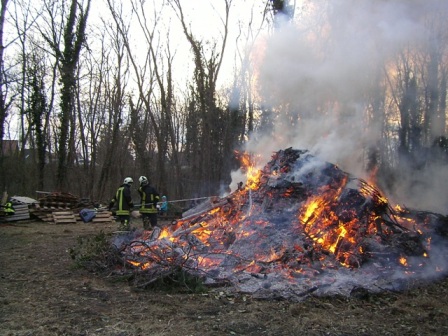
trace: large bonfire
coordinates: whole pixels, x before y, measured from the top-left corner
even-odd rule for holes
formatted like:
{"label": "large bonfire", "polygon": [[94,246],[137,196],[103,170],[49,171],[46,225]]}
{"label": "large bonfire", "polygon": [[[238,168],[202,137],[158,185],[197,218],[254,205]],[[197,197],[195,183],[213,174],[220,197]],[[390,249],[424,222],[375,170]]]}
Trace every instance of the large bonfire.
{"label": "large bonfire", "polygon": [[341,170],[337,166],[321,160],[306,151],[288,148],[274,153],[271,160],[260,170],[253,169],[248,155],[242,156],[249,180],[227,196],[202,204],[193,213],[160,230],[135,232],[114,237],[114,245],[118,247],[127,268],[145,275],[146,283],[171,274],[180,269],[203,280],[206,285],[226,285],[229,290],[265,298],[301,299],[309,295],[351,294],[360,290],[371,292],[402,289],[418,280],[429,280],[446,273],[446,230],[448,226],[446,217],[428,212],[414,211],[397,206],[392,207],[384,196],[372,185]]}

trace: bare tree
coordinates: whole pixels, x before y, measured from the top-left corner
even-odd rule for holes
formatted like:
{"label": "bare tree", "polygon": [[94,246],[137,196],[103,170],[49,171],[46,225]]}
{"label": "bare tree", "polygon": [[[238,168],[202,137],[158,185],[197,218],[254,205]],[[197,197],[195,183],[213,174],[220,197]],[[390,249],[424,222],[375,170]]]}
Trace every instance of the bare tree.
{"label": "bare tree", "polygon": [[189,118],[186,131],[187,144],[185,149],[191,171],[191,180],[194,184],[195,189],[206,194],[213,194],[219,191],[220,184],[223,180],[223,160],[224,156],[222,142],[224,132],[222,120],[224,112],[217,104],[216,89],[218,78],[222,64],[227,42],[230,9],[232,0],[224,0],[225,11],[222,20],[222,39],[219,47],[218,42],[212,42],[208,56],[202,42],[196,38],[187,23],[180,0],[171,0],[170,3],[180,21],[185,36],[190,45],[193,56],[194,68],[193,83],[189,108]]}
{"label": "bare tree", "polygon": [[56,184],[59,189],[64,190],[67,186],[66,180],[68,168],[72,163],[75,157],[74,142],[75,127],[74,122],[75,111],[76,73],[78,63],[81,50],[85,40],[85,33],[91,0],[88,0],[85,8],[76,0],[72,0],[70,4],[68,13],[65,24],[63,28],[63,49],[59,44],[59,40],[55,39],[57,32],[53,29],[50,36],[45,34],[43,36],[56,56],[60,63],[61,99],[61,108],[59,116],[60,126],[60,130],[58,142],[58,167]]}
{"label": "bare tree", "polygon": [[425,84],[423,138],[426,145],[431,144],[436,138],[446,135],[446,80],[444,70],[446,67],[446,60],[448,36],[447,31],[448,27],[445,19],[447,14],[446,6],[441,2],[435,6],[435,10],[429,13],[426,24],[428,33],[426,44],[422,46],[423,61],[422,68],[422,79]]}
{"label": "bare tree", "polygon": [[37,168],[37,190],[44,190],[45,169],[47,156],[46,154],[47,150],[48,114],[49,110],[47,100],[44,78],[45,78],[44,71],[45,69],[42,65],[42,61],[38,59],[37,53],[31,58],[27,71],[30,75],[27,82],[30,92],[26,113],[30,121],[29,123],[30,131],[34,131],[34,137],[32,138],[33,150],[35,147]]}
{"label": "bare tree", "polygon": [[[174,122],[174,95],[172,65],[174,57],[171,53],[169,43],[165,47],[165,52],[162,56],[162,48],[155,44],[156,39],[155,35],[158,18],[156,13],[154,17],[154,24],[151,25],[145,13],[143,0],[132,2],[133,10],[138,20],[141,31],[145,39],[149,49],[149,54],[153,71],[156,90],[158,97],[154,99],[154,103],[152,108],[146,96],[142,101],[146,114],[150,115],[149,119],[153,122],[152,127],[157,145],[157,162],[155,171],[157,176],[159,190],[167,191],[166,160],[170,158],[169,167],[170,165],[171,178],[175,180],[180,180],[181,174],[181,169],[179,155],[179,137]],[[171,193],[173,195],[182,195],[182,183],[176,183]],[[149,162],[143,161],[144,169],[149,166]],[[169,30],[167,33],[167,41],[170,37]],[[140,153],[141,158],[144,153]]]}
{"label": "bare tree", "polygon": [[265,23],[265,15],[260,22],[258,27],[256,27],[254,8],[253,7],[250,13],[246,18],[247,22],[240,22],[238,26],[239,30],[236,39],[236,51],[235,60],[236,68],[228,102],[229,116],[228,128],[224,142],[224,153],[232,153],[231,157],[225,161],[225,170],[229,171],[238,169],[240,164],[235,156],[232,152],[235,149],[240,149],[247,139],[250,139],[255,128],[255,102],[254,95],[255,91],[254,84],[254,71],[251,56],[254,51],[254,45]]}
{"label": "bare tree", "polygon": [[[101,140],[112,139],[111,142],[106,141],[103,149],[109,153],[114,153],[112,146],[117,143],[117,139],[110,136],[110,134],[118,134],[114,131],[114,127],[120,127],[116,123],[108,124],[110,112],[114,110],[111,103],[111,97],[106,97],[107,87],[110,85],[115,85],[114,80],[108,77],[114,77],[112,62],[117,59],[118,64],[117,75],[125,71],[126,65],[121,63],[119,42],[113,39],[112,29],[108,28],[107,22],[101,22],[104,26],[99,29],[99,36],[96,37],[99,49],[96,53],[91,50],[87,51],[83,58],[82,65],[85,71],[85,76],[78,76],[79,80],[78,88],[84,88],[83,92],[78,92],[78,110],[77,114],[80,143],[81,162],[79,162],[79,168],[83,173],[83,184],[84,194],[92,199],[101,199],[108,184],[103,181],[99,189],[98,186],[98,174],[97,169],[102,163],[103,167],[110,167],[112,163],[99,160],[103,153],[99,153],[99,145]],[[106,171],[101,170],[103,179],[111,173],[106,169]],[[118,53],[117,58],[113,57],[114,53]],[[113,158],[108,155],[107,159],[112,160]]]}
{"label": "bare tree", "polygon": [[[156,29],[159,19],[162,13],[155,10],[152,18],[147,17],[144,0],[131,1],[132,12],[137,20],[144,45],[147,49],[147,53],[140,53],[144,57],[139,58],[133,51],[130,37],[127,31],[119,29],[133,70],[133,74],[136,79],[137,97],[129,100],[130,114],[131,118],[130,129],[138,166],[140,173],[146,175],[161,190],[166,190],[167,186],[165,168],[168,151],[167,143],[171,143],[171,153],[174,159],[173,172],[180,171],[180,166],[178,162],[176,149],[178,137],[176,138],[172,122],[173,91],[171,65],[173,59],[167,48],[165,57],[161,56],[160,42],[157,38]],[[126,24],[114,7],[113,2],[107,1],[117,27],[122,27]],[[163,72],[166,64],[167,70]],[[144,46],[140,45],[140,49]]]}
{"label": "bare tree", "polygon": [[[4,36],[3,32],[6,14],[7,8],[8,0],[1,0],[0,19],[0,158],[0,169],[4,172],[4,164],[3,160],[4,154],[4,148],[3,143],[5,131],[5,122],[7,117],[9,105],[7,102],[7,98],[5,88],[4,56]],[[6,177],[3,173],[1,186],[5,186]]]}
{"label": "bare tree", "polygon": [[[100,64],[106,66],[106,68],[101,68],[98,74],[102,74],[98,85],[104,88],[104,105],[98,107],[107,111],[105,125],[102,129],[100,136],[101,140],[98,144],[97,152],[100,163],[102,163],[98,186],[98,197],[102,199],[109,196],[112,186],[118,182],[115,181],[133,173],[129,168],[133,165],[132,158],[129,153],[130,141],[130,132],[126,125],[125,107],[127,103],[126,87],[129,70],[128,59],[126,52],[125,40],[123,36],[128,34],[129,25],[126,25],[122,22],[115,21],[110,25],[106,25],[107,34],[110,38],[111,42],[111,56],[105,58]],[[122,17],[121,10],[117,12],[112,6],[114,12],[117,16]],[[105,48],[102,52],[103,56],[107,53]],[[110,64],[115,61],[114,65]]]}
{"label": "bare tree", "polygon": [[[1,0],[0,19],[0,141],[3,141],[4,135],[4,125],[7,115],[7,109],[8,107],[6,102],[6,98],[4,90],[5,79],[4,72],[4,36],[3,32],[6,14],[8,2],[8,0]],[[2,150],[3,150],[3,146],[0,146]]]}

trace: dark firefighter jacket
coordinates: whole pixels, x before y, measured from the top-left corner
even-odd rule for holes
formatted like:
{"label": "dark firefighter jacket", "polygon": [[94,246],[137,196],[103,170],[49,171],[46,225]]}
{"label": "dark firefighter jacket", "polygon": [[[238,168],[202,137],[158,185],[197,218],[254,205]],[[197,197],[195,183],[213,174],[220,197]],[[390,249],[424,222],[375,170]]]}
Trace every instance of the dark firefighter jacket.
{"label": "dark firefighter jacket", "polygon": [[139,193],[141,198],[141,202],[140,213],[158,213],[157,204],[160,198],[158,192],[153,187],[148,184],[147,185],[141,186],[138,190]]}
{"label": "dark firefighter jacket", "polygon": [[115,214],[118,215],[129,215],[130,211],[133,206],[130,187],[128,184],[122,184],[117,190],[109,205],[109,209],[112,209],[112,206],[116,208]]}

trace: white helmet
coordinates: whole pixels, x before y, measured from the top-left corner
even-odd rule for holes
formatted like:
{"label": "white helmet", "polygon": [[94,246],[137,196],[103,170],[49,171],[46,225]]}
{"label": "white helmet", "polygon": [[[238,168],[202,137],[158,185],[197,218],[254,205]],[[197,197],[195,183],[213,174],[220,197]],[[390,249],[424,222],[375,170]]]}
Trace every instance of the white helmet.
{"label": "white helmet", "polygon": [[126,184],[131,184],[133,183],[133,179],[131,177],[127,177],[125,178],[123,183]]}
{"label": "white helmet", "polygon": [[141,185],[146,185],[148,183],[148,179],[144,176],[140,176],[139,179],[140,186]]}

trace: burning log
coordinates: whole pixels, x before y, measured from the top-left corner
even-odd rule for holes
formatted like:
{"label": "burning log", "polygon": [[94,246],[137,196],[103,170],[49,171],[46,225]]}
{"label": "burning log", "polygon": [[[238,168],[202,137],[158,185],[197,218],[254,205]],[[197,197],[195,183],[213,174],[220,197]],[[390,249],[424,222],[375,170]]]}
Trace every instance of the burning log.
{"label": "burning log", "polygon": [[117,237],[115,244],[122,249],[122,253],[136,271],[146,275],[151,279],[144,283],[151,283],[154,277],[166,275],[171,270],[181,268],[192,274],[202,277],[205,284],[231,283],[237,291],[267,296],[275,292],[276,296],[299,299],[309,294],[317,295],[349,293],[355,288],[363,287],[370,291],[376,291],[380,288],[394,288],[397,278],[405,278],[410,274],[423,276],[429,269],[444,270],[444,263],[435,265],[436,261],[430,258],[430,243],[434,235],[440,238],[435,229],[442,227],[443,216],[435,214],[427,215],[392,207],[379,190],[365,181],[354,177],[334,165],[319,159],[306,151],[289,148],[274,153],[271,160],[260,170],[256,171],[250,167],[246,167],[250,177],[245,185],[240,185],[236,191],[202,210],[179,220],[155,234],[146,232]]}

